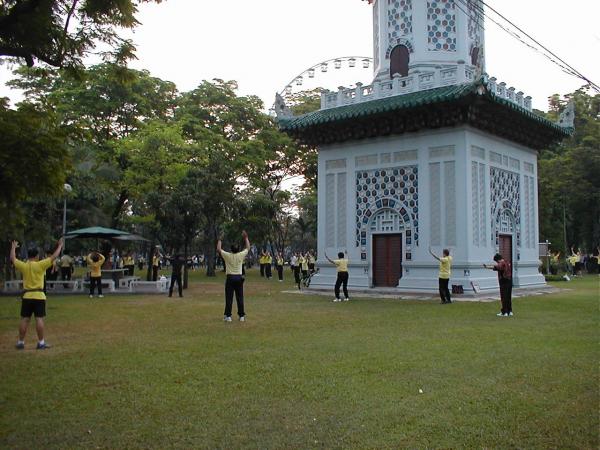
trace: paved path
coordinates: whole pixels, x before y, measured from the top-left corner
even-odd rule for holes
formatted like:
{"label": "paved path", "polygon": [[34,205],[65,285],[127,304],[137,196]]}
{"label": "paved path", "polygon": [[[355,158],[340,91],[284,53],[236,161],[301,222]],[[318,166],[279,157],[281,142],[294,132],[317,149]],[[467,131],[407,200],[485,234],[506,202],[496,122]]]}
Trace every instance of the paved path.
{"label": "paved path", "polygon": [[[439,300],[439,295],[436,293],[400,293],[391,288],[389,289],[375,289],[365,290],[349,289],[351,298],[372,299],[424,300]],[[570,290],[568,289],[561,289],[549,286],[534,288],[514,288],[512,298],[515,298],[552,294]],[[452,300],[459,302],[488,302],[499,301],[500,297],[498,292],[489,292],[470,295],[452,294]],[[323,289],[309,288],[302,290],[290,290],[282,291],[285,293],[303,295],[318,295],[322,296],[333,297],[333,288],[325,290]]]}

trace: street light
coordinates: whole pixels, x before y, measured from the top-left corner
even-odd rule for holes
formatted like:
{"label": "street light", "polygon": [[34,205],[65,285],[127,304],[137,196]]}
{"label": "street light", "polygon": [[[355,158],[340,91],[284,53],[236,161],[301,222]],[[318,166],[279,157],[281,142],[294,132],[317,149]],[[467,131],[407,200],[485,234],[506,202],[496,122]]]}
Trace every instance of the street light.
{"label": "street light", "polygon": [[[65,236],[66,232],[66,215],[67,195],[72,191],[72,187],[70,184],[66,183],[63,186],[64,197],[63,208],[63,226],[62,233],[63,237]],[[63,244],[63,250],[62,250],[64,253],[64,246]]]}

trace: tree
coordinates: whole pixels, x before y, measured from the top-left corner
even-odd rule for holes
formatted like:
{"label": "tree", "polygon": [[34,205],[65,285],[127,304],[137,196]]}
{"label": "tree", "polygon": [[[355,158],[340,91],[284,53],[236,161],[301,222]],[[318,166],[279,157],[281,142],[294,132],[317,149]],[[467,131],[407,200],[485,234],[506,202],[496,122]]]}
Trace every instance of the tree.
{"label": "tree", "polygon": [[[23,238],[22,231],[26,221],[26,212],[31,210],[26,204],[35,200],[56,198],[62,193],[63,185],[70,162],[65,142],[65,135],[53,115],[40,111],[31,105],[23,104],[16,110],[9,109],[5,102],[0,102],[0,185],[0,218],[0,234],[1,238],[0,251],[3,255],[7,255],[9,238]],[[45,237],[36,232],[36,237]],[[6,260],[2,258],[2,263],[6,264]]]}
{"label": "tree", "polygon": [[109,56],[116,61],[121,62],[133,57],[134,48],[132,42],[118,36],[117,29],[122,28],[133,28],[139,24],[135,17],[138,7],[141,3],[152,2],[160,3],[162,0],[8,0],[0,2],[0,55],[23,61],[30,67],[39,61],[55,67],[81,68],[83,58],[100,44],[107,45],[109,50],[102,52],[105,56]]}
{"label": "tree", "polygon": [[[573,135],[559,146],[542,151],[540,155],[539,168],[540,236],[542,240],[548,239],[556,248],[565,249],[573,245],[589,251],[600,243],[600,181],[597,176],[600,171],[600,95],[590,96],[583,88],[561,99],[557,96],[550,97],[550,110],[547,117],[551,120],[556,120],[568,101],[572,100],[575,104],[575,130]],[[566,227],[566,242],[563,234]]]}
{"label": "tree", "polygon": [[[82,209],[81,219],[92,218],[93,222],[84,222],[83,225],[100,223],[112,227],[122,226],[129,194],[123,183],[123,174],[129,164],[129,156],[125,147],[118,145],[119,141],[137,132],[149,121],[169,122],[174,114],[177,91],[174,84],[151,76],[148,71],[137,71],[118,64],[104,63],[82,71],[75,77],[67,71],[44,68],[30,68],[22,67],[14,72],[19,77],[8,84],[25,90],[26,101],[55,115],[67,131],[69,148],[74,162],[74,171],[69,175],[77,193],[75,201]],[[85,211],[88,204],[91,210]]]}
{"label": "tree", "polygon": [[[186,161],[187,145],[182,138],[181,129],[176,125],[157,122],[151,122],[135,135],[121,141],[122,150],[127,152],[130,156],[130,163],[125,172],[124,186],[131,195],[130,210],[133,215],[137,216],[137,221],[145,224],[152,244],[150,248],[153,249],[155,242],[164,242],[164,232],[169,233],[169,229],[161,230],[160,224],[166,222],[167,206],[173,191],[187,172]],[[148,278],[150,280],[151,266],[149,263],[148,272]]]}

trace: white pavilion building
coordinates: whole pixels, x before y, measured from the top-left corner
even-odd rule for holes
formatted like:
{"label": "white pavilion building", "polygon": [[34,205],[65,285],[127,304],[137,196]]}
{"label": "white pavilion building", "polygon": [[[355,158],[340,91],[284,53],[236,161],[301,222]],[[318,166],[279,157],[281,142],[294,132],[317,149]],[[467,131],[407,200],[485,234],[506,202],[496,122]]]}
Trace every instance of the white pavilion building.
{"label": "white pavilion building", "polygon": [[331,257],[347,250],[349,259],[349,286],[362,288],[381,287],[395,288],[400,292],[438,291],[438,262],[429,255],[429,246],[438,256],[447,247],[453,257],[451,284],[461,286],[465,292],[498,290],[496,273],[482,268],[498,251],[513,264],[513,280],[515,287],[533,287],[546,284],[538,269],[538,228],[537,151],[559,141],[572,132],[572,110],[567,111],[558,125],[532,112],[531,98],[484,74],[484,36],[482,6],[479,0],[375,0],[373,6],[374,83],[322,93],[321,110],[295,118],[280,101],[277,110],[280,128],[303,143],[318,147],[318,274],[311,285],[332,287],[336,278],[336,270],[324,258],[325,251]]}

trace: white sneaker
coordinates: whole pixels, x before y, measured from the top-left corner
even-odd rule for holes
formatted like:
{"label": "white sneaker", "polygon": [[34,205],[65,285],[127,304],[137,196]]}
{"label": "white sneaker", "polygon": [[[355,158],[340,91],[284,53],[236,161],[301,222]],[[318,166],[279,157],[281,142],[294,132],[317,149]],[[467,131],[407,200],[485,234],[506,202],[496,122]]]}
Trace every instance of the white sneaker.
{"label": "white sneaker", "polygon": [[509,312],[508,315],[510,317],[512,317],[513,316],[513,312]]}
{"label": "white sneaker", "polygon": [[334,297],[333,302],[340,302],[341,300],[342,299],[335,298]]}
{"label": "white sneaker", "polygon": [[232,318],[229,316],[224,316],[224,321],[227,322],[232,322]]}
{"label": "white sneaker", "polygon": [[100,298],[104,298],[104,295],[100,294],[102,295],[97,296]]}
{"label": "white sneaker", "polygon": [[495,314],[499,317],[508,317],[508,315],[503,313],[502,313]]}
{"label": "white sneaker", "polygon": [[239,319],[240,322],[245,322],[245,316],[241,316]]}
{"label": "white sneaker", "polygon": [[351,298],[348,297],[344,298],[344,301],[349,301],[350,299]]}
{"label": "white sneaker", "polygon": [[89,295],[89,298],[93,298],[93,295]]}

